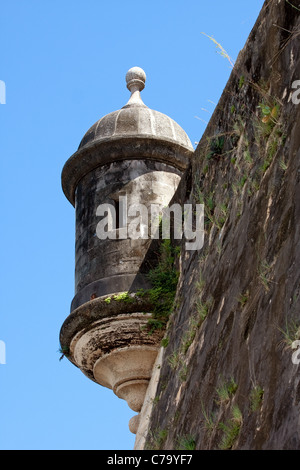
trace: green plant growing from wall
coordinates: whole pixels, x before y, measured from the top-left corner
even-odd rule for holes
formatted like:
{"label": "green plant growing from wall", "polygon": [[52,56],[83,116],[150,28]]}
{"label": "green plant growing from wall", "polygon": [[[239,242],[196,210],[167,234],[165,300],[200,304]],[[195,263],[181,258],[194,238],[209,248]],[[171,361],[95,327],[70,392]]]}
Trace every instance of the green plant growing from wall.
{"label": "green plant growing from wall", "polygon": [[198,327],[198,322],[196,318],[192,317],[190,320],[188,329],[184,334],[182,339],[181,350],[185,355],[187,352],[195,337]]}
{"label": "green plant growing from wall", "polygon": [[187,380],[188,372],[188,368],[187,364],[185,364],[183,363],[180,369],[179,374],[179,379],[181,382],[185,382]]}
{"label": "green plant growing from wall", "polygon": [[175,350],[168,357],[167,361],[172,370],[179,369],[179,377],[180,381],[185,381],[187,378],[188,370],[187,366],[185,362],[185,356],[189,348],[193,342],[197,332],[207,315],[213,303],[213,299],[211,297],[205,302],[201,301],[203,300],[198,300],[196,304],[197,306],[197,312],[191,316],[189,320],[189,324],[187,329],[182,336],[181,341],[179,347]]}
{"label": "green plant growing from wall", "polygon": [[294,341],[299,340],[300,340],[300,320],[298,319],[292,319],[288,320],[286,317],[285,324],[285,328],[283,329],[278,327],[279,331],[282,333],[283,337],[282,343],[286,346],[284,347],[292,348]]}
{"label": "green plant growing from wall", "polygon": [[249,185],[248,190],[249,197],[250,196],[254,195],[258,191],[260,187],[259,176],[255,173],[252,178],[251,177],[248,181]]}
{"label": "green plant growing from wall", "polygon": [[69,348],[70,347],[65,346],[61,346],[63,347],[60,347],[58,351],[61,355],[59,359],[60,362],[66,355],[67,358],[70,353]]}
{"label": "green plant growing from wall", "polygon": [[180,436],[177,440],[176,450],[195,450],[196,448],[196,444],[195,437],[192,435],[182,435],[184,436]]}
{"label": "green plant growing from wall", "polygon": [[214,157],[222,155],[223,147],[224,147],[225,139],[224,135],[220,136],[217,136],[211,139],[210,142],[209,151],[206,156],[206,157],[208,160]]}
{"label": "green plant growing from wall", "polygon": [[231,134],[233,141],[232,143],[236,145],[241,137],[243,136],[246,130],[246,123],[245,121],[240,114],[238,114],[235,119],[235,121],[233,124],[233,129]]}
{"label": "green plant growing from wall", "polygon": [[172,370],[174,370],[179,366],[181,359],[178,351],[174,351],[168,358],[168,363],[170,366]]}
{"label": "green plant growing from wall", "polygon": [[233,378],[226,382],[224,382],[216,390],[218,397],[217,403],[221,405],[229,402],[236,392],[238,386],[237,385]]}
{"label": "green plant growing from wall", "polygon": [[258,121],[258,130],[259,134],[264,138],[268,138],[272,132],[273,128],[278,122],[279,117],[280,113],[280,107],[279,103],[274,100],[269,99],[266,103],[266,101],[261,102],[258,106],[258,108],[260,111],[260,115]]}
{"label": "green plant growing from wall", "polygon": [[169,338],[167,337],[166,337],[162,339],[161,342],[161,346],[165,348],[168,346],[169,342]]}
{"label": "green plant growing from wall", "polygon": [[196,173],[193,186],[193,196],[196,204],[204,204],[204,196],[203,192],[201,188],[201,182],[199,181],[199,177]]}
{"label": "green plant growing from wall", "polygon": [[160,398],[159,394],[158,396],[157,394],[152,400],[152,403],[154,407],[158,402],[159,402]]}
{"label": "green plant growing from wall", "polygon": [[209,312],[211,306],[213,302],[212,299],[209,299],[209,300],[205,302],[201,299],[198,299],[196,303],[197,319],[197,328],[201,325],[207,316]]}
{"label": "green plant growing from wall", "polygon": [[220,212],[222,216],[223,216],[225,220],[228,214],[228,202],[227,202],[220,204]]}
{"label": "green plant growing from wall", "polygon": [[264,174],[271,164],[276,153],[279,148],[282,144],[282,131],[279,127],[278,129],[274,129],[274,130],[270,136],[267,145],[266,152],[264,161],[260,168],[260,172]]}
{"label": "green plant growing from wall", "polygon": [[215,414],[213,413],[209,413],[206,411],[202,400],[201,401],[201,406],[204,419],[204,428],[208,433],[208,435],[211,435],[215,429],[216,427],[215,418]]}
{"label": "green plant growing from wall", "polygon": [[223,203],[216,207],[214,196],[214,192],[212,190],[206,197],[200,189],[196,187],[195,190],[196,202],[199,204],[204,204],[204,211],[205,217],[204,222],[208,230],[213,224],[220,230],[224,224],[228,215],[228,203],[227,201]]}
{"label": "green plant growing from wall", "polygon": [[216,39],[209,35],[203,32],[201,34],[205,35],[207,37],[215,44],[217,50],[218,51],[216,52],[229,61],[230,65],[232,68],[234,67],[234,63],[233,59],[232,59],[224,48]]}
{"label": "green plant growing from wall", "polygon": [[219,449],[223,450],[227,450],[232,448],[239,435],[243,420],[241,411],[237,405],[232,407],[231,417],[226,423],[220,422],[218,426],[223,432],[220,444],[219,445]]}
{"label": "green plant growing from wall", "polygon": [[160,259],[158,265],[148,273],[148,277],[152,285],[152,288],[144,292],[144,293],[153,305],[152,318],[147,322],[151,333],[156,329],[161,329],[165,327],[168,321],[170,315],[173,310],[174,301],[175,297],[179,274],[175,267],[175,257],[178,256],[179,250],[172,246],[171,241],[167,239],[162,241],[160,248]]}
{"label": "green plant growing from wall", "polygon": [[241,178],[240,179],[237,184],[238,184],[238,185],[241,190],[244,186],[248,178],[248,175],[247,174],[243,174]]}
{"label": "green plant growing from wall", "polygon": [[268,292],[270,289],[269,285],[270,281],[270,275],[271,267],[267,262],[265,259],[264,261],[260,261],[258,269],[259,279],[263,286],[266,292]]}
{"label": "green plant growing from wall", "polygon": [[197,282],[196,283],[197,294],[200,295],[202,295],[204,288],[206,283],[204,278],[203,275],[202,271],[200,271],[199,276],[199,278]]}
{"label": "green plant growing from wall", "polygon": [[253,164],[253,160],[251,156],[250,151],[248,147],[249,146],[247,146],[243,153],[243,155],[244,159],[247,164],[251,165]]}
{"label": "green plant growing from wall", "polygon": [[251,411],[255,412],[255,411],[259,410],[262,404],[264,392],[263,387],[262,389],[259,385],[255,385],[252,389],[250,393],[250,407]]}
{"label": "green plant growing from wall", "polygon": [[109,304],[113,301],[129,303],[131,303],[135,302],[135,295],[133,294],[131,294],[127,291],[126,291],[110,297],[107,297],[103,300],[108,304]]}
{"label": "green plant growing from wall", "polygon": [[178,377],[180,381],[181,382],[182,382],[186,381],[188,373],[188,368],[184,361],[184,357],[183,352],[181,347],[179,350],[175,350],[168,358],[167,361],[172,370],[174,371],[178,369],[179,370]]}
{"label": "green plant growing from wall", "polygon": [[240,75],[242,76],[240,77],[238,85],[238,86],[240,90],[243,86],[245,82],[245,79],[244,75]]}
{"label": "green plant growing from wall", "polygon": [[244,307],[247,302],[249,298],[249,290],[248,290],[244,293],[240,294],[240,295],[237,300],[241,304],[242,308]]}
{"label": "green plant growing from wall", "polygon": [[222,228],[226,221],[228,216],[228,201],[216,206],[213,219],[214,223],[220,231],[221,227]]}
{"label": "green plant growing from wall", "polygon": [[155,429],[155,431],[150,430],[149,434],[150,438],[149,442],[147,442],[145,446],[146,450],[160,450],[167,438],[168,434],[168,430],[164,428],[162,429]]}
{"label": "green plant growing from wall", "polygon": [[279,162],[279,164],[280,168],[284,171],[286,171],[288,167],[284,160],[285,159],[281,159]]}

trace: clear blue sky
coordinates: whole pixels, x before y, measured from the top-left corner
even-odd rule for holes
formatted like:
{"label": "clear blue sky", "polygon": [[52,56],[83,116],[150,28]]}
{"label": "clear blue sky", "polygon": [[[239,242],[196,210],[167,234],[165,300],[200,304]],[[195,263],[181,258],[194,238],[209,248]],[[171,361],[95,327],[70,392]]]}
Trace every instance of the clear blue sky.
{"label": "clear blue sky", "polygon": [[6,343],[6,364],[0,364],[0,449],[132,449],[135,438],[128,429],[128,421],[134,414],[123,400],[116,398],[113,393],[89,380],[65,358],[59,362],[59,330],[69,311],[74,292],[74,210],[62,193],[60,179],[61,170],[65,162],[76,150],[83,135],[94,122],[104,115],[123,106],[130,96],[125,84],[125,74],[131,66],[143,67],[147,75],[146,89],[141,93],[145,104],[172,117],[184,128],[193,143],[199,141],[214,108],[212,102],[217,103],[231,71],[229,61],[217,54],[214,44],[202,32],[215,37],[235,60],[244,44],[263,4],[263,0],[216,0],[212,2],[197,0],[126,0],[12,0],[1,3],[0,26],[0,79],[6,83],[6,104],[0,104],[1,212],[1,254],[0,339]]}

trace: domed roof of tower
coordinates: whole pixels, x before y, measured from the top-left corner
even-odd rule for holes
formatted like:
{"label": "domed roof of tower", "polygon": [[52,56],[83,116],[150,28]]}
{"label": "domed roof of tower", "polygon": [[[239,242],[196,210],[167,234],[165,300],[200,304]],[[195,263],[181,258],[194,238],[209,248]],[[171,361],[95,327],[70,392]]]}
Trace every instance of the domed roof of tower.
{"label": "domed roof of tower", "polygon": [[76,152],[66,161],[62,173],[62,188],[69,201],[75,206],[75,194],[78,183],[84,176],[97,167],[125,160],[137,160],[161,162],[182,171],[186,169],[194,152],[191,142],[184,130],[172,119],[164,114],[148,108],[141,99],[140,93],[145,86],[146,74],[140,67],[133,67],[126,74],[127,87],[131,93],[129,101],[120,109],[104,116],[91,127],[84,136]]}
{"label": "domed roof of tower", "polygon": [[126,77],[127,88],[132,92],[130,98],[125,106],[118,110],[108,114],[97,121],[86,133],[80,143],[78,150],[88,147],[93,144],[111,140],[129,137],[150,137],[157,140],[170,141],[175,143],[193,152],[193,147],[189,138],[185,132],[173,119],[162,113],[148,108],[143,102],[139,93],[145,88],[146,74],[140,67],[133,67],[127,72]]}

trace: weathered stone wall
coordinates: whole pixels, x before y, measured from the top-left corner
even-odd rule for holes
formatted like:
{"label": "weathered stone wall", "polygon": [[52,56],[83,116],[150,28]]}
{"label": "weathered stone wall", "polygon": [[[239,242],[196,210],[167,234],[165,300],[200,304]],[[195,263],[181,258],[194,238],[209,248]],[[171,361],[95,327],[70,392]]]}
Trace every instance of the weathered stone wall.
{"label": "weathered stone wall", "polygon": [[151,411],[147,407],[148,431],[138,432],[136,448],[169,449],[300,449],[300,366],[292,362],[291,342],[299,337],[300,313],[300,107],[292,101],[292,83],[300,78],[300,14],[298,1],[267,0],[228,81],[218,105],[195,153],[193,164],[187,171],[177,193],[177,202],[205,203],[206,221],[205,245],[200,252],[186,251],[182,242],[180,264],[181,269],[174,311],[168,325],[159,379]]}

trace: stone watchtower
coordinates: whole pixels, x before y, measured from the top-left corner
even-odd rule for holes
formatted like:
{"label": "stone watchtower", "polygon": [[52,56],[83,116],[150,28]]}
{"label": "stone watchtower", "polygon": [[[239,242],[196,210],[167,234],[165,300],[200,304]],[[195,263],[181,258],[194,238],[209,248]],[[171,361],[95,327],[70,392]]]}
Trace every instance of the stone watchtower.
{"label": "stone watchtower", "polygon": [[[127,88],[132,92],[128,103],[120,109],[103,117],[92,126],[84,136],[77,151],[67,161],[62,172],[62,185],[64,193],[76,210],[75,296],[72,301],[70,314],[62,325],[60,336],[61,349],[69,360],[80,369],[90,379],[113,390],[118,397],[125,399],[132,410],[140,412],[160,342],[160,334],[149,335],[144,327],[151,315],[151,304],[135,295],[140,289],[148,289],[147,273],[142,265],[154,236],[141,222],[139,229],[128,234],[127,226],[137,218],[137,204],[142,204],[148,209],[153,205],[162,208],[168,205],[174,194],[184,171],[193,152],[192,144],[183,129],[168,116],[150,109],[143,103],[140,94],[145,85],[146,75],[142,69],[133,66],[126,75]],[[131,432],[136,432],[138,420],[134,416],[130,423]]]}

